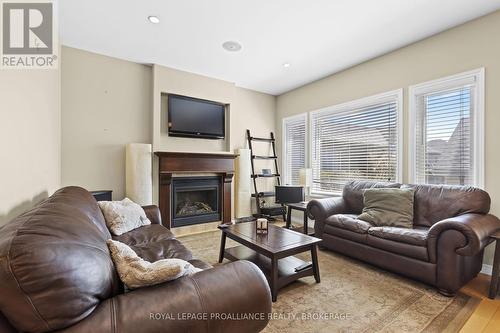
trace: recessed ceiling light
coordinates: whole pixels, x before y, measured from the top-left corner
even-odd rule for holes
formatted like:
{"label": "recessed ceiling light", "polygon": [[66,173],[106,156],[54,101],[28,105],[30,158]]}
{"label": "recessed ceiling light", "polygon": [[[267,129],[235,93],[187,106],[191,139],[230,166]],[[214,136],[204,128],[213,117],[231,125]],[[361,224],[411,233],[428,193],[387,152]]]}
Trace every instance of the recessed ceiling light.
{"label": "recessed ceiling light", "polygon": [[289,68],[291,65],[291,64],[287,62],[283,64],[284,69],[285,68]]}
{"label": "recessed ceiling light", "polygon": [[223,43],[222,46],[225,50],[232,52],[236,52],[241,50],[242,48],[241,44],[235,41],[227,41]]}
{"label": "recessed ceiling light", "polygon": [[154,24],[158,24],[160,21],[160,19],[156,16],[148,16],[148,20],[152,23]]}

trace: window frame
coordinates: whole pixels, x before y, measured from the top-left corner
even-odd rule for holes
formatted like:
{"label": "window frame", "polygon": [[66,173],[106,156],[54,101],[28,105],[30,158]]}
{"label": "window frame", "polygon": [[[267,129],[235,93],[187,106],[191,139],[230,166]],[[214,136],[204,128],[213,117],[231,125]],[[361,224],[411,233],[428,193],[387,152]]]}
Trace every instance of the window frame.
{"label": "window frame", "polygon": [[291,175],[288,170],[286,166],[288,165],[287,160],[287,136],[286,126],[287,122],[303,118],[305,127],[305,149],[304,168],[308,168],[309,162],[309,144],[310,140],[309,135],[309,117],[308,112],[304,112],[299,114],[283,118],[282,121],[282,156],[282,183],[287,184],[291,183]]}
{"label": "window frame", "polygon": [[[403,178],[403,171],[404,125],[404,107],[403,88],[397,89],[369,96],[323,108],[309,112],[309,121],[308,138],[309,142],[308,146],[308,165],[309,169],[313,165],[312,156],[312,140],[311,136],[314,131],[312,119],[314,114],[322,113],[335,114],[353,111],[353,109],[360,109],[378,104],[395,101],[397,105],[396,117],[397,117],[396,127],[397,133],[397,154],[396,177],[395,182],[401,182]],[[337,196],[341,194],[340,192],[335,192],[315,191],[311,188],[310,197],[326,197]]]}
{"label": "window frame", "polygon": [[408,177],[410,183],[417,183],[417,168],[416,164],[417,158],[417,132],[417,120],[419,110],[417,104],[418,97],[423,94],[436,93],[447,90],[460,87],[473,79],[475,83],[474,88],[474,99],[473,144],[473,161],[474,165],[473,176],[474,181],[472,185],[480,188],[484,188],[484,172],[485,168],[484,157],[484,144],[485,140],[484,127],[484,115],[485,69],[482,67],[477,69],[456,74],[432,80],[409,86],[408,90],[409,106],[409,124],[408,128],[409,132],[408,155]]}

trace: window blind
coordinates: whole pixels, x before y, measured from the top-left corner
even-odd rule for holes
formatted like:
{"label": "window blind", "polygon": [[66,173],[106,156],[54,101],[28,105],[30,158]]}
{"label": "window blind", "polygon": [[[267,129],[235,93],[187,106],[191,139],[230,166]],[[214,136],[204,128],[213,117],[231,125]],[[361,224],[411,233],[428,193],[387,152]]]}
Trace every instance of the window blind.
{"label": "window blind", "polygon": [[312,158],[313,180],[312,193],[337,193],[341,192],[346,182],[353,179],[379,181],[395,181],[397,177],[398,163],[398,118],[398,103],[396,98],[390,101],[346,110],[341,112],[323,111],[312,113]]}
{"label": "window blind", "polygon": [[285,184],[292,185],[299,185],[299,175],[300,169],[305,167],[306,159],[306,114],[291,118],[284,119],[284,154],[283,158],[284,164],[284,174]]}
{"label": "window blind", "polygon": [[418,183],[461,185],[473,185],[474,181],[473,162],[473,135],[472,131],[474,118],[474,87],[470,83],[456,88],[422,94],[417,96],[416,151],[416,179]]}

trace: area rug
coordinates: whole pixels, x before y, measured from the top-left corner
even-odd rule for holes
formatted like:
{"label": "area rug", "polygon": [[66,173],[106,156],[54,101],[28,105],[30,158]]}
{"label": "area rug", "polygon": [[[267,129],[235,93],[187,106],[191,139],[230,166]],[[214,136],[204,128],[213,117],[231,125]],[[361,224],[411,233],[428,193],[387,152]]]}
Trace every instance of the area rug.
{"label": "area rug", "polygon": [[[272,319],[264,331],[269,333],[288,332],[440,332],[458,332],[470,316],[479,302],[478,299],[462,294],[449,298],[441,295],[433,288],[335,253],[321,249],[318,253],[321,278],[321,283],[316,284],[313,277],[306,277],[280,290],[277,302],[273,303]],[[215,266],[219,265],[217,262],[220,243],[220,232],[216,231],[181,237],[181,241],[191,250],[195,256]],[[225,247],[236,246],[236,243],[228,239]],[[305,260],[310,260],[309,253],[298,256]]]}

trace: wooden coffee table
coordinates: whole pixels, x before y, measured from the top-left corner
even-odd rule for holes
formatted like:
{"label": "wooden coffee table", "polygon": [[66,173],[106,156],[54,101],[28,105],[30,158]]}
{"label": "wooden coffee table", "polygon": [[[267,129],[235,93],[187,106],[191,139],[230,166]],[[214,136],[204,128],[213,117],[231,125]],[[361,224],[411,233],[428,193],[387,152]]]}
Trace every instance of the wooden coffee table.
{"label": "wooden coffee table", "polygon": [[[234,261],[239,260],[248,260],[256,264],[263,272],[268,280],[272,295],[273,303],[277,300],[278,290],[296,280],[306,276],[314,276],[317,283],[321,282],[317,254],[317,244],[322,240],[317,238],[306,235],[270,224],[269,229],[267,234],[256,234],[255,222],[246,222],[228,226],[224,228],[220,228],[222,232],[219,258],[219,262],[222,262],[224,258]],[[310,251],[312,263],[308,263],[293,256],[296,254]],[[225,249],[226,237],[227,237],[243,245]],[[297,271],[296,268],[302,268]]]}

